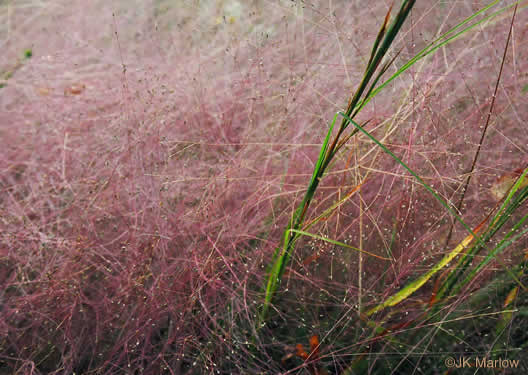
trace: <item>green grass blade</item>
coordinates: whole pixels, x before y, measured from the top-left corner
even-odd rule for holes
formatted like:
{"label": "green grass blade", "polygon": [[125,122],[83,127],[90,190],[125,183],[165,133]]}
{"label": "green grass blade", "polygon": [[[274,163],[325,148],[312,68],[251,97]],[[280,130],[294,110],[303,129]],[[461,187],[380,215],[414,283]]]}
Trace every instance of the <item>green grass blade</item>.
{"label": "green grass blade", "polygon": [[367,64],[367,68],[370,66],[375,56],[378,49],[379,45],[386,33],[388,23],[392,9],[392,4],[385,17],[385,19],[378,33],[372,49],[371,54],[369,60]]}
{"label": "green grass blade", "polygon": [[[460,36],[481,24],[499,15],[512,8],[522,1],[518,1],[503,8],[485,17],[455,33],[459,29],[474,19],[479,15],[496,5],[501,1],[496,0],[486,6],[480,10],[468,17],[464,20],[433,41],[426,47],[420,51],[412,58],[400,68],[389,78],[379,86],[371,92],[371,94],[363,100],[357,103],[357,110],[362,108],[385,87],[391,82],[412,66],[417,62],[431,54],[440,48],[452,42]],[[454,33],[454,35],[449,36]]]}
{"label": "green grass blade", "polygon": [[260,314],[260,323],[264,321],[269,310],[270,305],[280,283],[286,266],[291,256],[297,236],[291,236],[301,223],[307,206],[311,200],[324,171],[322,168],[328,149],[328,145],[338,114],[336,114],[333,119],[321,148],[311,179],[310,183],[304,198],[300,205],[295,211],[284,234],[283,246],[276,249],[272,262],[272,266],[269,273],[268,279],[266,284],[264,302]]}
{"label": "green grass blade", "polygon": [[412,282],[408,284],[402,289],[395,294],[385,300],[385,301],[366,312],[367,317],[368,316],[372,315],[381,310],[387,307],[393,306],[403,301],[404,300],[420,288],[435,274],[452,260],[470,244],[474,237],[470,234],[465,239],[430,270],[428,272]]}
{"label": "green grass blade", "polygon": [[[468,284],[477,274],[481,269],[494,259],[497,259],[497,255],[520,238],[524,234],[528,232],[528,229],[526,229],[518,233],[520,229],[528,218],[527,214],[513,226],[513,227],[496,246],[466,277],[466,278],[455,287],[453,286],[458,278],[455,278],[455,281],[446,280],[446,283],[451,281],[450,287],[448,290],[453,289],[449,294],[456,294],[463,286]],[[467,260],[461,267],[456,267],[457,272],[457,276],[463,274],[471,263],[478,251],[474,251],[466,256]],[[507,213],[505,218],[501,216],[501,222],[493,227],[491,235],[483,234],[491,238],[492,235],[498,231],[511,215],[511,213]],[[526,291],[526,288],[508,268],[505,268],[510,277],[522,288]],[[514,202],[516,207],[526,199],[526,195],[522,194],[520,203]],[[528,193],[528,188],[526,188],[522,191]],[[516,232],[517,235],[513,236]]]}
{"label": "green grass blade", "polygon": [[[525,234],[528,233],[528,227],[520,232],[518,232],[521,225],[528,219],[528,214],[521,219],[507,235],[491,252],[486,256],[484,260],[475,267],[462,282],[459,287],[455,289],[454,293],[458,292],[462,287],[471,281],[480,270],[496,257],[499,253],[519,239]],[[512,235],[517,232],[519,233],[512,237]],[[526,289],[521,283],[520,285],[525,289]],[[516,279],[517,282],[520,283],[520,281]]]}
{"label": "green grass blade", "polygon": [[[490,225],[482,235],[482,242],[487,243],[500,229],[510,218],[513,213],[524,201],[528,196],[528,188],[524,187],[518,194],[515,193],[523,186],[525,177],[528,172],[528,168],[517,180],[510,190],[506,198],[492,220]],[[473,248],[462,258],[449,276],[444,282],[437,294],[437,298],[440,299],[446,295],[456,293],[463,285],[457,285],[458,281],[470,266],[474,258],[484,248],[478,244]],[[516,278],[506,266],[505,271],[521,286],[524,287]],[[464,284],[469,281],[466,277],[466,281],[461,283]],[[503,239],[507,241],[508,235]],[[472,277],[476,276],[473,273]]]}
{"label": "green grass blade", "polygon": [[[375,53],[373,48],[374,56],[370,58],[362,80],[356,92],[350,102],[346,111],[346,113],[349,117],[356,108],[365,89],[384,57],[400,30],[404,22],[414,5],[416,0],[407,0],[403,1],[399,11],[394,20],[387,30],[383,27],[380,32],[384,31],[383,40],[378,48],[379,41],[377,39],[374,46],[376,46]],[[345,118],[341,125],[341,130],[344,130],[348,125],[348,124]],[[389,20],[386,17],[384,24]]]}
{"label": "green grass blade", "polygon": [[329,141],[336,121],[338,116],[337,113],[334,117],[323,143],[312,176],[310,184],[311,186],[315,181],[315,180],[321,177],[321,168],[325,159],[327,154]]}

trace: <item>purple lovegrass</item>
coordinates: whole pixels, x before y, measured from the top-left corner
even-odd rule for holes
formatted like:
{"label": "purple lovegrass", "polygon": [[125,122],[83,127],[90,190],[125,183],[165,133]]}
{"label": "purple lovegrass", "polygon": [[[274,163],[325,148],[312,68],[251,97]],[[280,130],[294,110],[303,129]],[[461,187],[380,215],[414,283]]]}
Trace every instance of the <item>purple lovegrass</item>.
{"label": "purple lovegrass", "polygon": [[[333,114],[345,108],[351,91],[357,86],[388,5],[382,2],[227,1],[205,2],[135,1],[54,1],[0,4],[0,34],[3,50],[0,61],[0,374],[159,374],[314,373],[345,373],[358,358],[368,358],[364,373],[383,373],[386,354],[399,351],[392,337],[374,336],[361,313],[384,300],[435,265],[441,257],[468,235],[458,223],[447,241],[453,218],[405,170],[364,136],[353,137],[335,158],[320,185],[305,220],[315,237],[302,236],[285,274],[269,323],[259,329],[255,326],[272,255],[305,190]],[[481,135],[506,42],[511,14],[507,12],[422,60],[392,82],[356,118],[446,200],[456,205]],[[472,229],[477,226],[497,203],[489,190],[501,175],[525,167],[527,96],[526,11],[518,13],[490,126],[459,213]],[[419,2],[393,49],[402,51],[383,78],[387,78],[436,37],[487,4],[464,1],[451,4]],[[424,351],[407,325],[420,317],[436,287],[433,281],[375,323],[402,334],[394,337]],[[504,268],[495,261],[460,293],[460,299],[443,306],[442,316],[469,308],[461,305],[478,289],[489,285]],[[318,364],[294,353],[298,344],[306,345],[315,334],[320,340]],[[513,266],[522,262],[525,236],[502,253],[504,263]],[[386,261],[325,241],[321,236],[391,259]],[[468,343],[487,330],[476,323],[468,335]],[[427,348],[440,353],[453,347],[440,340]],[[403,350],[388,361],[396,367],[406,355]],[[427,361],[412,357],[409,373]],[[319,221],[313,221],[341,199],[341,203]],[[507,292],[492,289],[502,304]]]}

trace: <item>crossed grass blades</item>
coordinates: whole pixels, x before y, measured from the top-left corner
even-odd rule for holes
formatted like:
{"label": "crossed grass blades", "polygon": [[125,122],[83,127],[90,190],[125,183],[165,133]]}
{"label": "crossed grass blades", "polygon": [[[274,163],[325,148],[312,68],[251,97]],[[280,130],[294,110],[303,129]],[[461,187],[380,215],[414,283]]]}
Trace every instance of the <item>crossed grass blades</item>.
{"label": "crossed grass blades", "polygon": [[[285,269],[291,258],[297,240],[304,235],[358,251],[384,260],[388,259],[331,239],[325,238],[306,231],[329,213],[325,212],[309,223],[305,223],[305,217],[315,192],[331,161],[343,146],[360,131],[403,167],[467,230],[468,234],[459,244],[427,272],[408,284],[398,292],[360,315],[365,319],[388,307],[397,305],[423,286],[430,279],[459,255],[463,254],[455,268],[436,287],[430,305],[440,306],[439,301],[445,297],[454,295],[474,279],[480,270],[492,260],[497,260],[515,283],[509,294],[509,301],[519,288],[526,289],[520,280],[522,269],[509,270],[497,257],[502,251],[524,235],[528,230],[520,230],[527,216],[518,221],[497,245],[490,249],[487,245],[500,228],[512,218],[512,213],[528,198],[528,189],[524,182],[528,169],[523,171],[501,202],[500,207],[490,214],[474,229],[470,228],[457,213],[457,209],[444,200],[409,167],[364,128],[367,123],[360,125],[354,119],[364,106],[388,84],[416,63],[481,24],[509,10],[514,7],[511,28],[520,2],[513,3],[485,16],[482,14],[497,5],[498,1],[494,1],[464,20],[436,39],[413,57],[384,82],[378,85],[380,79],[392,64],[400,52],[395,53],[393,57],[384,63],[385,56],[393,44],[405,21],[416,1],[403,1],[394,21],[390,22],[392,6],[388,11],[375,40],[361,83],[349,101],[346,111],[337,113],[331,123],[323,143],[310,181],[303,199],[292,215],[283,235],[283,244],[276,249],[269,270],[263,302],[258,317],[258,328],[264,326],[268,318],[272,303],[281,284]],[[488,250],[488,254],[477,266],[468,271],[474,256],[484,250]],[[370,321],[368,323],[378,335],[385,329]],[[339,129],[330,143],[338,116],[342,118]],[[347,199],[360,189],[359,185],[342,200]],[[352,124],[354,129],[346,136],[345,130]],[[338,202],[326,211],[331,211],[342,202]],[[502,72],[502,67],[497,80],[497,86]],[[505,48],[506,53],[510,36]],[[490,109],[490,116],[493,109],[493,104]]]}

